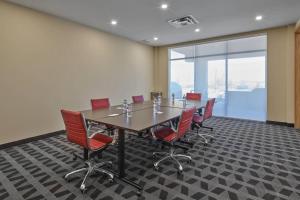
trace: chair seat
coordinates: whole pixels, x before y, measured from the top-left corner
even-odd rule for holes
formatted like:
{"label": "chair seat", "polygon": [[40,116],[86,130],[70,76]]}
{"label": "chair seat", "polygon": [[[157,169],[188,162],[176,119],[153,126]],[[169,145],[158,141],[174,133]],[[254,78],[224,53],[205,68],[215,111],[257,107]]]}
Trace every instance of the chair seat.
{"label": "chair seat", "polygon": [[93,138],[89,139],[89,143],[91,150],[95,150],[100,149],[106,146],[111,143],[112,143],[113,139],[111,137],[101,134],[96,134]]}
{"label": "chair seat", "polygon": [[167,142],[171,142],[175,140],[177,135],[176,136],[176,132],[170,128],[168,127],[164,127],[159,129],[155,132],[155,137],[156,135],[157,139],[162,140]]}
{"label": "chair seat", "polygon": [[196,113],[193,117],[193,122],[200,123],[204,122],[203,121],[203,116],[201,116],[197,114]]}

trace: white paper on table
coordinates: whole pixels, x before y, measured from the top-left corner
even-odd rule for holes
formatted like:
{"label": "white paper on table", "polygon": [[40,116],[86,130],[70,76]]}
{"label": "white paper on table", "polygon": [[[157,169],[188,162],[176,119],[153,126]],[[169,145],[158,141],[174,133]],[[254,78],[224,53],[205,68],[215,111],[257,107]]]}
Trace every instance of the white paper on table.
{"label": "white paper on table", "polygon": [[118,116],[120,114],[109,114],[111,115],[107,115],[110,117]]}

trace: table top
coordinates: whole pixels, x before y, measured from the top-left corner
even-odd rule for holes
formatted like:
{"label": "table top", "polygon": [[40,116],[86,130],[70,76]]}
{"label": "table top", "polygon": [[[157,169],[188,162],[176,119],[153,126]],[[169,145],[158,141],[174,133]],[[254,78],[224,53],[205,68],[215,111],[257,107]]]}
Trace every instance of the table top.
{"label": "table top", "polygon": [[[89,110],[81,111],[81,113],[83,113],[86,119],[88,119],[96,121],[102,119],[100,118],[110,117],[110,115],[120,115],[124,114],[124,110],[123,110],[121,105],[116,105],[118,106],[112,106],[108,108],[95,110]],[[152,102],[151,104],[148,102],[144,102],[146,103],[131,104],[132,106],[132,111],[136,111],[145,109],[149,109],[153,107]]]}
{"label": "table top", "polygon": [[150,128],[176,118],[181,115],[182,109],[178,108],[160,107],[159,111],[155,112],[154,112],[152,107],[149,109],[140,110],[132,112],[130,112],[127,117],[127,114],[123,114],[111,117],[107,117],[103,118],[98,121],[106,125],[114,126],[114,127],[132,131],[137,132],[139,132]]}
{"label": "table top", "polygon": [[207,101],[206,100],[198,101],[191,100],[187,100],[186,103],[185,107],[184,106],[184,101],[182,100],[175,100],[174,102],[170,99],[162,99],[161,104],[161,106],[170,107],[179,108],[183,109],[186,108],[195,107],[198,109],[203,107],[205,106]]}
{"label": "table top", "polygon": [[112,106],[106,109],[92,110],[86,110],[82,112],[87,120],[93,121],[123,129],[138,132],[142,131],[166,122],[179,117],[181,114],[184,108],[187,108],[195,106],[197,108],[205,107],[206,101],[187,101],[186,107],[184,107],[183,101],[177,100],[173,101],[169,99],[162,99],[161,105],[157,107],[157,111],[155,113],[153,110],[153,105],[152,101],[146,101],[142,103],[136,103],[132,104],[132,111],[128,115],[125,113],[120,105],[116,106]]}

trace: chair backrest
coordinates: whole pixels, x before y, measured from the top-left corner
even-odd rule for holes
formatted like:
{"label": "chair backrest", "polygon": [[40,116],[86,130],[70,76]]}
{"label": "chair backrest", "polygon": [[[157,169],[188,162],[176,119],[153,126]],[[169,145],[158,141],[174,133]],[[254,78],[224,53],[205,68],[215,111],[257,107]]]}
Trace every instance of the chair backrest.
{"label": "chair backrest", "polygon": [[132,96],[132,99],[133,103],[140,103],[144,102],[144,98],[143,95],[138,95],[140,96]]}
{"label": "chair backrest", "polygon": [[215,98],[211,98],[213,99],[208,100],[206,105],[203,117],[203,120],[205,120],[211,117],[212,117],[214,104],[215,102]]}
{"label": "chair backrest", "polygon": [[89,148],[87,135],[87,131],[84,117],[83,116],[80,112],[76,112],[64,110],[61,110],[61,112],[64,122],[66,130],[67,135],[67,139],[71,142],[79,145],[86,148]]}
{"label": "chair backrest", "polygon": [[105,108],[109,108],[110,107],[110,103],[108,98],[105,98],[101,99],[91,99],[91,102],[92,110],[96,110]]}
{"label": "chair backrest", "polygon": [[186,93],[186,100],[192,100],[201,101],[201,93]]}
{"label": "chair backrest", "polygon": [[194,107],[186,109],[182,112],[178,125],[177,132],[177,139],[178,139],[184,136],[188,130],[191,126],[194,113],[196,112],[196,108]]}

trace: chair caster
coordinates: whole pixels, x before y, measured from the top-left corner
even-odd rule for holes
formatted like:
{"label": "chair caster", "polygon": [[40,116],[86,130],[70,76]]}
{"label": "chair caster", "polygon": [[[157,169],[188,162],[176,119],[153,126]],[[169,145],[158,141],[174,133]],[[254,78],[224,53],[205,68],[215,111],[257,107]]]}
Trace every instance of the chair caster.
{"label": "chair caster", "polygon": [[153,159],[156,159],[157,157],[156,153],[155,155],[154,153],[152,156]]}
{"label": "chair caster", "polygon": [[72,160],[75,161],[77,160],[77,156],[75,155],[74,155]]}
{"label": "chair caster", "polygon": [[158,172],[159,168],[158,166],[154,166],[153,168],[156,172],[157,170]]}
{"label": "chair caster", "polygon": [[80,186],[80,190],[82,194],[85,194],[87,190],[85,184],[83,184]]}
{"label": "chair caster", "polygon": [[191,164],[192,160],[188,159],[187,162],[189,164]]}
{"label": "chair caster", "polygon": [[140,196],[142,195],[143,191],[144,190],[139,190],[136,192],[137,196],[141,197]]}
{"label": "chair caster", "polygon": [[114,178],[110,178],[108,179],[109,183],[115,183],[115,179]]}
{"label": "chair caster", "polygon": [[68,175],[64,175],[63,178],[66,182],[70,182],[70,179],[66,176]]}
{"label": "chair caster", "polygon": [[177,172],[178,175],[182,175],[183,171],[184,170],[179,169]]}
{"label": "chair caster", "polygon": [[112,162],[107,162],[107,165],[106,163],[107,167],[112,168],[113,166]]}
{"label": "chair caster", "polygon": [[204,146],[208,146],[208,143],[206,142],[205,141]]}

